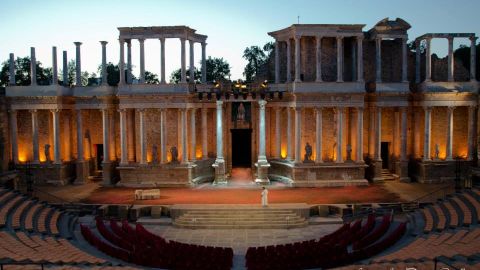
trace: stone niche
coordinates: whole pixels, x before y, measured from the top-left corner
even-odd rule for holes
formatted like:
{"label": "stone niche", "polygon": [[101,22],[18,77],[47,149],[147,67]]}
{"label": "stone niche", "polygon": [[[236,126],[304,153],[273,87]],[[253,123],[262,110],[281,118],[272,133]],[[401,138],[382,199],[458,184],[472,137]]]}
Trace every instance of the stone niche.
{"label": "stone niche", "polygon": [[313,163],[305,163],[295,164],[287,161],[275,160],[270,161],[271,166],[269,170],[269,178],[272,180],[282,181],[294,187],[324,187],[347,186],[351,186],[368,185],[368,181],[364,178],[366,166],[368,165],[355,163],[340,163],[342,164],[328,163],[317,164]]}

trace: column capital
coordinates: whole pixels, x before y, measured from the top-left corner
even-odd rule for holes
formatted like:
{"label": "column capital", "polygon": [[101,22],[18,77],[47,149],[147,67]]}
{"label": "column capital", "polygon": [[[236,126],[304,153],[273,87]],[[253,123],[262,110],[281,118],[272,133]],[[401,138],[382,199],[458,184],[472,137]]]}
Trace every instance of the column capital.
{"label": "column capital", "polygon": [[196,112],[197,108],[195,107],[193,107],[189,109],[193,112]]}
{"label": "column capital", "polygon": [[261,98],[258,102],[260,106],[261,109],[265,109],[265,107],[267,103],[268,102],[262,99]]}
{"label": "column capital", "polygon": [[216,103],[217,109],[220,108],[222,108],[223,104],[223,101],[221,100],[217,100]]}
{"label": "column capital", "polygon": [[425,41],[429,42],[434,38],[430,37],[425,37],[424,40],[427,40]]}
{"label": "column capital", "polygon": [[316,35],[315,37],[317,41],[321,41],[321,39],[325,36],[321,35]]}
{"label": "column capital", "polygon": [[291,107],[293,111],[298,112],[296,111],[301,112],[302,108],[303,107],[295,106],[293,107]]}
{"label": "column capital", "polygon": [[141,113],[142,113],[146,110],[143,108],[136,108],[135,111]]}
{"label": "column capital", "polygon": [[193,40],[188,40],[190,44],[190,45],[194,45],[195,41]]}
{"label": "column capital", "polygon": [[124,41],[127,45],[127,47],[131,47],[131,39],[124,39]]}
{"label": "column capital", "polygon": [[8,113],[13,114],[17,114],[17,110],[14,109],[10,109],[9,108]]}
{"label": "column capital", "polygon": [[364,111],[364,107],[356,107],[357,112],[363,112]]}
{"label": "column capital", "polygon": [[424,111],[427,112],[431,112],[432,111],[432,107],[430,106],[423,106]]}
{"label": "column capital", "polygon": [[59,108],[55,109],[50,109],[50,112],[55,113],[57,113],[61,111],[61,109],[57,109]]}
{"label": "column capital", "polygon": [[204,47],[208,44],[204,41],[199,43],[202,45],[200,46]]}
{"label": "column capital", "polygon": [[294,36],[295,41],[296,40],[300,40],[302,36],[303,35],[297,35],[299,34],[295,35]]}
{"label": "column capital", "polygon": [[106,41],[100,41],[100,42],[102,46],[105,46],[109,43]]}
{"label": "column capital", "polygon": [[75,46],[80,47],[78,46],[82,45],[82,42],[74,42]]}
{"label": "column capital", "polygon": [[455,110],[456,106],[447,106],[447,111],[452,112]]}
{"label": "column capital", "polygon": [[364,40],[364,36],[358,36],[356,37],[357,41],[363,41]]}
{"label": "column capital", "polygon": [[336,40],[339,41],[337,40],[342,40],[345,38],[342,36],[335,36]]}
{"label": "column capital", "polygon": [[125,108],[121,108],[117,110],[117,112],[122,113],[126,112],[128,110]]}
{"label": "column capital", "polygon": [[35,114],[39,111],[36,109],[30,109],[29,112],[33,114]]}
{"label": "column capital", "polygon": [[163,44],[165,41],[165,37],[160,37],[159,39]]}
{"label": "column capital", "polygon": [[469,38],[471,42],[475,42],[477,39],[477,37],[475,36],[470,36]]}
{"label": "column capital", "polygon": [[445,38],[449,41],[449,42],[454,40],[454,37],[453,36],[449,36]]}
{"label": "column capital", "polygon": [[139,38],[138,40],[140,44],[143,44],[145,40],[145,38]]}
{"label": "column capital", "polygon": [[185,39],[187,38],[181,37],[179,38],[182,43],[183,43],[187,40]]}
{"label": "column capital", "polygon": [[478,107],[475,105],[469,105],[467,106],[469,110],[474,110]]}
{"label": "column capital", "polygon": [[314,108],[314,111],[317,113],[321,113],[323,111],[323,107],[322,106],[318,106]]}

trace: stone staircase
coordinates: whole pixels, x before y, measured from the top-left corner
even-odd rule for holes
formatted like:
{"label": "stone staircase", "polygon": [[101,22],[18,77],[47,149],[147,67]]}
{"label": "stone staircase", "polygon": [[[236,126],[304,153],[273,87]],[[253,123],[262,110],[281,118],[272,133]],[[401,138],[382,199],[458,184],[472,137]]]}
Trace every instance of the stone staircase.
{"label": "stone staircase", "polygon": [[391,173],[388,169],[382,169],[381,176],[381,177],[383,180],[384,181],[392,181],[396,180],[396,179],[395,175]]}
{"label": "stone staircase", "polygon": [[103,182],[103,172],[102,170],[99,170],[95,171],[94,175],[92,175],[88,177],[89,181],[96,182]]}
{"label": "stone staircase", "polygon": [[173,225],[177,227],[197,229],[203,228],[220,229],[248,229],[259,228],[282,229],[298,227],[303,227],[308,225],[308,221],[293,211],[286,209],[271,209],[267,208],[263,209],[258,208],[256,209],[198,209],[186,211],[186,212],[175,219],[174,218]]}

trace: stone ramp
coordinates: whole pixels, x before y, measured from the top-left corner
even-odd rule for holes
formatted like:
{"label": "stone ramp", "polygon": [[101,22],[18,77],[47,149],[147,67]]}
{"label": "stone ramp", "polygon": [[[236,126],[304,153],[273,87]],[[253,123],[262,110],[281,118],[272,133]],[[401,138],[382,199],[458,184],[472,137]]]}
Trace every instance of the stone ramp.
{"label": "stone ramp", "polygon": [[274,204],[266,207],[258,205],[175,205],[170,208],[170,213],[174,226],[182,228],[187,228],[198,229],[202,228],[221,229],[255,229],[259,228],[282,229],[308,226],[309,208],[308,204]]}

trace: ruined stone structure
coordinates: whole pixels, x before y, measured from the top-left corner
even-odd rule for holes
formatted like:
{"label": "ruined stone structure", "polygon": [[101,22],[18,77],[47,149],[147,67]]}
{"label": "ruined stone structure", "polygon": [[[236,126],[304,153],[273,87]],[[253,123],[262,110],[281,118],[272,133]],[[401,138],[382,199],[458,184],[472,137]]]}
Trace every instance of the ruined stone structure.
{"label": "ruined stone structure", "polygon": [[[476,38],[474,34],[450,33],[426,34],[416,39],[416,52],[407,47],[409,24],[401,19],[392,21],[386,18],[366,32],[363,25],[296,24],[268,34],[275,39],[274,66],[269,90],[284,94],[281,99],[248,95],[245,99],[221,96],[218,100],[204,98],[216,88],[220,91],[232,86],[215,86],[206,81],[206,36],[197,34],[195,30],[185,26],[120,28],[120,82],[117,87],[106,84],[106,42],[102,41],[102,85],[89,87],[81,86],[80,75],[74,88],[58,85],[56,47],[53,48],[53,85],[37,86],[34,75],[30,86],[16,86],[13,77],[6,89],[9,124],[9,139],[10,159],[19,169],[27,167],[34,172],[36,181],[55,184],[82,183],[101,171],[105,185],[139,186],[189,186],[208,181],[225,184],[233,167],[245,165],[254,169],[256,182],[264,185],[276,179],[294,186],[329,186],[366,185],[368,180],[381,180],[386,170],[401,181],[439,182],[454,179],[455,156],[467,164],[476,160],[477,113],[479,85],[475,77],[475,50],[472,49],[470,72],[460,71],[471,76],[456,75],[463,66],[454,64],[452,38],[470,38],[473,49]],[[159,39],[161,46],[160,84],[145,84],[144,39]],[[181,39],[181,81],[177,84],[167,84],[165,78],[165,38]],[[449,39],[448,74],[432,76],[432,61],[429,44],[432,37]],[[193,45],[199,42],[202,47],[202,83],[187,81],[186,40],[190,44],[189,75],[193,79],[194,65]],[[131,42],[138,39],[140,47],[139,84],[132,84]],[[77,75],[81,70],[80,42],[75,42]],[[52,162],[47,162],[43,149],[46,144],[50,145]],[[35,49],[31,48],[31,57],[35,60]],[[127,46],[127,62],[124,53],[125,42]],[[434,78],[448,78],[440,82]],[[35,64],[30,72],[35,75]],[[15,74],[11,64],[10,74]],[[64,67],[67,59],[64,51]]]}

